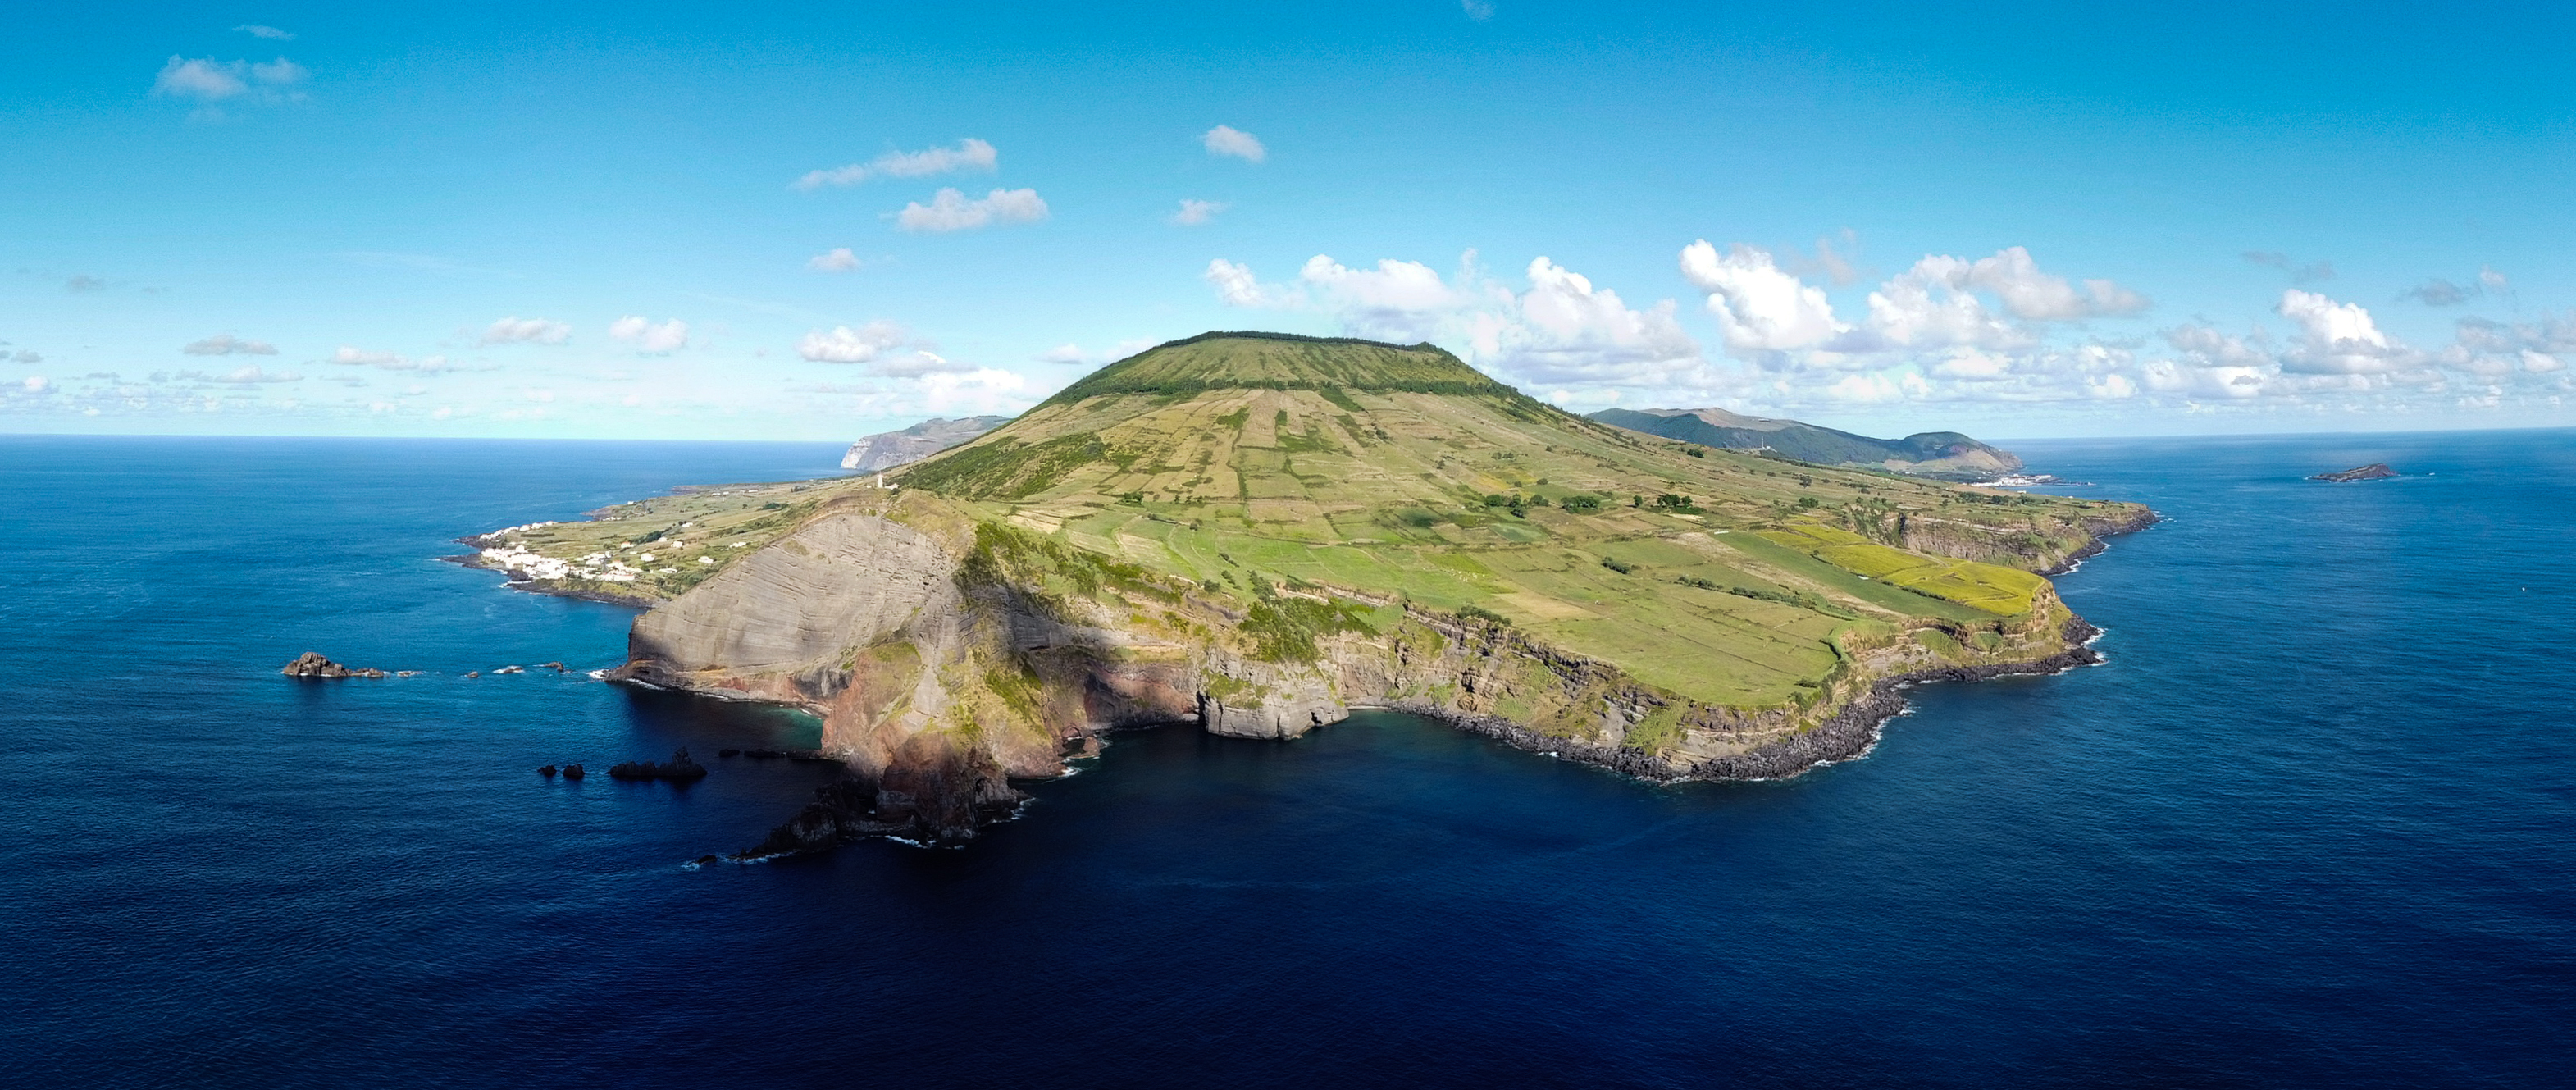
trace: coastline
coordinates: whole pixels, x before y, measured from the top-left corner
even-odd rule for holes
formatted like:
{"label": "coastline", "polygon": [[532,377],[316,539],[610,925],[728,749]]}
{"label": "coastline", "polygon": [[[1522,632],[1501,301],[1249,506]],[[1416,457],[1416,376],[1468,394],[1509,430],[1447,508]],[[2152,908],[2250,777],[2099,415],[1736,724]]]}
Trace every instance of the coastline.
{"label": "coastline", "polygon": [[[1383,708],[1418,715],[1534,753],[1573,760],[1654,784],[1700,781],[1747,781],[1792,778],[1818,766],[1864,757],[1882,737],[1885,723],[1908,709],[1903,691],[1916,685],[2053,674],[2105,661],[2090,645],[2102,630],[2071,613],[2059,628],[2065,649],[2031,660],[1940,667],[1886,676],[1869,682],[1867,689],[1810,729],[1742,753],[1706,759],[1682,768],[1644,749],[1553,737],[1506,718],[1463,711],[1421,699],[1357,702],[1350,706]],[[855,806],[862,780],[851,779],[835,795],[812,806],[775,831],[763,854],[778,854],[777,849],[812,850],[848,840],[901,833],[915,826],[907,822],[888,823],[870,807]],[[511,590],[649,609],[661,603],[570,586],[507,568],[478,553],[439,558],[468,567],[505,572]],[[2108,548],[2108,537],[2144,529],[2161,520],[2153,511],[2141,511],[2131,518],[2101,521],[2089,542],[2042,575],[2063,574]],[[656,687],[791,706],[824,716],[830,711],[814,703],[740,691],[662,685]],[[1074,769],[1060,761],[1055,775],[1009,777],[1041,782],[1070,774]],[[606,674],[608,680],[648,685],[621,667]],[[1191,722],[1197,717],[1177,716],[1169,720],[1127,726],[1165,726]],[[990,823],[980,806],[973,826]]]}

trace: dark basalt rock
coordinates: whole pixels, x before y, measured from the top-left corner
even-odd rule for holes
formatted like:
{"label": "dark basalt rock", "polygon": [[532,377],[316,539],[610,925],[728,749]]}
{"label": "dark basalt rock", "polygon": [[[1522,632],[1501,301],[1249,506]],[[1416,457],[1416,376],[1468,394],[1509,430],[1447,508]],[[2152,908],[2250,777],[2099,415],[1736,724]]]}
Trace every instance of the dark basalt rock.
{"label": "dark basalt rock", "polygon": [[630,761],[613,765],[608,774],[614,779],[629,781],[665,780],[675,782],[692,782],[708,775],[708,769],[692,760],[683,748],[676,751],[669,761],[661,763]]}
{"label": "dark basalt rock", "polygon": [[558,773],[558,768],[553,765],[549,764],[540,767],[539,772],[544,778],[551,779],[555,777]]}
{"label": "dark basalt rock", "polygon": [[742,750],[735,748],[724,748],[719,751],[719,758],[732,758],[741,755]]}
{"label": "dark basalt rock", "polygon": [[582,765],[578,764],[569,764],[562,769],[562,774],[565,779],[575,781],[583,779],[586,773]]}
{"label": "dark basalt rock", "polygon": [[980,826],[1007,819],[1028,796],[1011,787],[987,757],[957,756],[925,766],[890,769],[880,781],[850,778],[816,790],[816,799],[776,829],[760,844],[731,857],[740,860],[821,850],[867,836],[894,836],[917,842],[954,844],[974,839]]}
{"label": "dark basalt rock", "polygon": [[2373,463],[2351,469],[2309,476],[2308,480],[2343,483],[2393,478],[2401,475],[2385,463]]}
{"label": "dark basalt rock", "polygon": [[389,676],[386,670],[367,668],[351,668],[331,660],[317,652],[307,651],[282,668],[281,673],[288,676],[314,678],[383,678]]}

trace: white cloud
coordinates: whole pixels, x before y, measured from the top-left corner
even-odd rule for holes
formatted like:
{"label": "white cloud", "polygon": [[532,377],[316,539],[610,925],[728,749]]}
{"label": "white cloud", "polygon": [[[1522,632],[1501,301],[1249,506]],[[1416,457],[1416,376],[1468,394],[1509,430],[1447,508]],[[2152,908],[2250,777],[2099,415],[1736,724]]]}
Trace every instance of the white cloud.
{"label": "white cloud", "polygon": [[2293,288],[2285,290],[2276,310],[2301,328],[2304,337],[2300,346],[2280,358],[2283,370],[2311,374],[2380,374],[2395,370],[2407,362],[2408,352],[2385,336],[2365,309],[2355,303],[2338,303],[2327,296]]}
{"label": "white cloud", "polygon": [[1201,140],[1210,154],[1240,158],[1258,164],[1266,159],[1266,147],[1251,134],[1221,124],[1204,133]]}
{"label": "white cloud", "polygon": [[862,264],[849,247],[842,247],[811,257],[806,264],[807,269],[828,272],[845,272],[858,269]]}
{"label": "white cloud", "polygon": [[1212,260],[1202,277],[1216,287],[1220,299],[1228,306],[1258,308],[1281,308],[1303,305],[1305,296],[1294,288],[1261,284],[1248,266],[1221,258]]}
{"label": "white cloud", "polygon": [[869,366],[869,373],[880,376],[906,378],[940,375],[974,373],[988,370],[977,365],[957,363],[926,349],[916,349],[907,355],[882,358],[875,361]]}
{"label": "white cloud", "polygon": [[1482,22],[1491,19],[1495,12],[1495,4],[1490,0],[1461,0],[1461,6],[1465,15],[1472,20]]}
{"label": "white cloud", "polygon": [[1663,384],[1680,374],[1703,369],[1698,344],[1678,326],[1674,303],[1668,299],[1642,310],[1629,308],[1612,289],[1595,287],[1589,279],[1541,256],[1524,270],[1531,287],[1516,296],[1505,290],[1487,295],[1488,302],[1472,316],[1471,352],[1478,361],[1527,382],[1536,384],[1605,382]]}
{"label": "white cloud", "polygon": [[983,198],[968,199],[956,188],[942,188],[930,204],[910,203],[897,215],[897,224],[903,231],[944,233],[984,228],[988,225],[1033,222],[1045,219],[1049,214],[1048,206],[1033,189],[1005,190],[996,188]]}
{"label": "white cloud", "polygon": [[259,384],[301,381],[305,376],[297,372],[291,371],[273,373],[264,371],[256,365],[242,367],[219,376],[212,376],[212,381],[234,384]]}
{"label": "white cloud", "polygon": [[685,322],[675,318],[656,324],[641,316],[625,316],[612,323],[609,330],[611,338],[635,344],[641,353],[668,353],[687,346],[690,329]]}
{"label": "white cloud", "polygon": [[2106,279],[2087,279],[2080,290],[2061,277],[2041,272],[2025,247],[2012,246],[1970,265],[1964,286],[1994,292],[2014,316],[2033,321],[2069,321],[2098,316],[2126,316],[2143,312],[2151,303],[2142,295]]}
{"label": "white cloud", "polygon": [[269,40],[292,41],[296,35],[275,27],[255,24],[238,26],[234,28],[237,32],[247,33],[255,37]]}
{"label": "white cloud", "polygon": [[1179,210],[1169,219],[1170,223],[1180,226],[1199,226],[1213,222],[1215,215],[1228,207],[1225,203],[1193,199],[1182,199],[1179,203]]}
{"label": "white cloud", "polygon": [[495,321],[480,336],[479,343],[485,345],[524,343],[559,345],[567,341],[572,331],[570,324],[553,320],[510,316]]}
{"label": "white cloud", "polygon": [[920,380],[923,390],[925,407],[930,413],[943,415],[961,412],[970,415],[1017,412],[1034,402],[1027,379],[1013,372],[989,368],[961,372],[925,374]]}
{"label": "white cloud", "polygon": [[278,101],[291,95],[290,88],[305,81],[310,73],[302,66],[283,57],[271,62],[217,61],[212,58],[191,59],[173,55],[158,74],[153,89],[154,96],[193,99],[205,105],[249,95],[260,101]]}
{"label": "white cloud", "polygon": [[1684,278],[1707,294],[1706,307],[1717,319],[1727,348],[1738,353],[1774,352],[1818,346],[1849,330],[1837,320],[1824,292],[1779,269],[1770,252],[1739,243],[1721,257],[1707,240],[1698,240],[1681,250],[1680,268]]}
{"label": "white cloud", "polygon": [[2488,266],[2482,266],[2477,278],[2479,284],[2484,290],[2500,294],[2509,293],[2510,283],[2506,275]]}
{"label": "white cloud", "polygon": [[2085,380],[2086,393],[2096,399],[2109,400],[2123,399],[2135,396],[2139,391],[2138,385],[2125,375],[2115,373]]}
{"label": "white cloud", "polygon": [[381,370],[432,372],[447,370],[447,362],[444,356],[433,355],[416,360],[396,353],[368,351],[342,344],[327,361],[341,365],[374,367]]}
{"label": "white cloud", "polygon": [[809,331],[796,345],[796,353],[807,361],[846,364],[871,362],[887,351],[903,344],[907,337],[906,331],[896,323],[880,320],[869,323],[857,330],[842,325],[829,331]]}
{"label": "white cloud", "polygon": [[1879,373],[1846,375],[1824,389],[1824,396],[1834,401],[1865,403],[1889,402],[1922,397],[1930,393],[1930,386],[1919,374],[1908,371],[1894,376]]}
{"label": "white cloud", "polygon": [[2564,363],[2554,356],[2526,349],[2519,353],[2523,368],[2527,372],[2537,374],[2558,372],[2564,368]]}
{"label": "white cloud", "polygon": [[1318,304],[1334,312],[1347,330],[1366,336],[1393,341],[1416,341],[1434,336],[1446,318],[1477,303],[1476,297],[1445,282],[1437,271],[1422,263],[1382,258],[1374,268],[1352,269],[1321,253],[1309,259],[1300,270],[1299,280]]}
{"label": "white cloud", "polygon": [[230,334],[221,334],[189,343],[180,349],[184,354],[203,356],[218,356],[240,354],[265,355],[277,355],[277,350],[272,344],[255,340],[240,339]]}
{"label": "white cloud", "polygon": [[207,103],[241,95],[250,89],[241,73],[242,62],[218,63],[210,58],[187,60],[173,55],[158,76],[153,90],[155,95],[193,98]]}
{"label": "white cloud", "polygon": [[53,388],[53,384],[47,377],[39,375],[33,375],[23,378],[21,385],[23,391],[30,394],[44,394],[50,392]]}
{"label": "white cloud", "polygon": [[916,152],[889,151],[865,163],[855,163],[832,169],[811,171],[793,183],[793,189],[812,190],[826,185],[849,186],[880,177],[921,177],[966,170],[991,172],[997,169],[998,155],[993,145],[980,139],[964,138],[955,148],[931,148]]}
{"label": "white cloud", "polygon": [[1040,362],[1056,364],[1078,364],[1088,362],[1088,357],[1077,344],[1067,343],[1049,350],[1038,357]]}

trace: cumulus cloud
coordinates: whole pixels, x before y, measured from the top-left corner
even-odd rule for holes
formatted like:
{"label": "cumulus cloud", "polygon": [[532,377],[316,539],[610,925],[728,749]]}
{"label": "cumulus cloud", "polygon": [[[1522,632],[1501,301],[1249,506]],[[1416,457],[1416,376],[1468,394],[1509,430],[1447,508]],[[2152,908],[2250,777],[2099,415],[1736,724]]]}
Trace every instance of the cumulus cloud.
{"label": "cumulus cloud", "polygon": [[25,376],[21,383],[21,387],[24,392],[31,394],[44,394],[50,392],[54,386],[48,377],[40,375]]}
{"label": "cumulus cloud", "polygon": [[1201,276],[1216,288],[1220,300],[1229,306],[1255,308],[1281,308],[1303,304],[1303,295],[1291,288],[1261,284],[1249,266],[1221,258],[1212,260]]}
{"label": "cumulus cloud", "polygon": [[1203,134],[1202,141],[1208,152],[1213,155],[1234,157],[1255,163],[1266,161],[1266,147],[1251,134],[1220,124]]}
{"label": "cumulus cloud", "polygon": [[553,320],[510,316],[495,321],[480,335],[479,343],[485,345],[524,343],[548,345],[560,345],[567,341],[572,331],[570,324]]}
{"label": "cumulus cloud", "polygon": [[263,355],[277,355],[277,350],[271,343],[238,338],[230,334],[221,334],[185,344],[181,349],[183,354],[202,356],[222,356],[240,354]]}
{"label": "cumulus cloud", "polygon": [[1215,215],[1228,207],[1225,203],[1193,199],[1182,199],[1179,203],[1179,210],[1168,219],[1170,223],[1180,226],[1200,226],[1213,222]]}
{"label": "cumulus cloud", "polygon": [[270,62],[218,61],[212,58],[187,58],[171,56],[156,78],[153,89],[154,96],[194,100],[203,105],[237,99],[272,102],[296,96],[294,89],[308,78],[310,72],[301,65],[282,57]]}
{"label": "cumulus cloud", "polygon": [[1679,261],[1683,278],[1707,294],[1706,307],[1716,318],[1727,347],[1740,353],[1773,352],[1817,346],[1847,332],[1849,327],[1838,320],[1825,293],[1779,268],[1772,254],[1759,248],[1737,243],[1723,256],[1706,240],[1698,240],[1683,249]]}
{"label": "cumulus cloud", "polygon": [[846,272],[858,269],[862,264],[849,247],[841,247],[810,258],[806,264],[807,269],[826,272]]}
{"label": "cumulus cloud", "polygon": [[109,286],[107,280],[83,274],[69,277],[64,283],[65,290],[76,293],[87,293],[101,291]]}
{"label": "cumulus cloud", "polygon": [[1422,263],[1383,258],[1372,268],[1349,268],[1322,254],[1310,258],[1300,270],[1299,280],[1309,294],[1339,317],[1346,328],[1364,335],[1398,341],[1425,339],[1435,333],[1443,318],[1476,302],[1475,296],[1449,285],[1437,271]]}
{"label": "cumulus cloud", "polygon": [[797,342],[796,353],[807,361],[843,364],[867,363],[877,360],[883,353],[900,346],[907,340],[907,334],[903,327],[890,321],[879,320],[871,322],[856,330],[846,326],[838,326],[829,331],[810,331]]}
{"label": "cumulus cloud", "polygon": [[2285,371],[2316,374],[2384,374],[2405,364],[2410,353],[2381,332],[2367,310],[2354,303],[2338,303],[2326,296],[2294,288],[2285,290],[2276,311],[2299,326],[2304,336],[2300,345],[2280,358]]}
{"label": "cumulus cloud", "polygon": [[1461,0],[1462,9],[1465,15],[1472,20],[1480,22],[1490,20],[1495,12],[1495,5],[1489,0]]}
{"label": "cumulus cloud", "polygon": [[8,355],[9,359],[22,364],[30,364],[42,362],[44,357],[35,351],[21,349],[12,354]]}
{"label": "cumulus cloud", "polygon": [[1629,307],[1615,292],[1542,256],[1534,259],[1524,271],[1530,287],[1522,293],[1494,292],[1473,317],[1470,344],[1475,359],[1522,380],[1535,383],[1662,383],[1703,366],[1698,344],[1679,327],[1671,299],[1640,310]]}
{"label": "cumulus cloud", "polygon": [[258,38],[270,40],[289,41],[294,39],[295,35],[275,27],[255,24],[234,27],[237,32],[246,33]]}
{"label": "cumulus cloud", "polygon": [[689,327],[685,322],[675,318],[656,324],[641,316],[625,316],[612,323],[608,331],[613,339],[634,344],[638,351],[646,353],[668,353],[687,346],[689,337]]}
{"label": "cumulus cloud", "polygon": [[968,199],[956,188],[942,188],[929,205],[911,202],[897,215],[897,225],[906,232],[943,233],[980,229],[989,225],[1033,222],[1045,219],[1049,214],[1048,206],[1033,189],[1006,190],[993,188],[984,198]]}
{"label": "cumulus cloud", "polygon": [[991,172],[998,168],[998,154],[993,145],[981,139],[965,138],[954,148],[932,148],[914,152],[890,151],[868,161],[825,170],[810,171],[792,184],[794,189],[811,190],[826,186],[851,186],[879,177],[922,177],[967,170]]}

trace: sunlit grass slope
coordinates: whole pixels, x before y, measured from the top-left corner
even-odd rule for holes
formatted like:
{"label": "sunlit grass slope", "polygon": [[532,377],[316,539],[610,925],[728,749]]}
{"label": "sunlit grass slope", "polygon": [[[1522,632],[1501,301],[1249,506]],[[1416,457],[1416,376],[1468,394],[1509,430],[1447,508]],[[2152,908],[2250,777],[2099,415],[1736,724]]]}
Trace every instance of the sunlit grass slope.
{"label": "sunlit grass slope", "polygon": [[2053,564],[2090,539],[2085,523],[2109,505],[1943,485],[1690,446],[1580,419],[1494,382],[1435,347],[1225,333],[1171,343],[1101,370],[981,440],[910,467],[897,479],[992,518],[1247,598],[1264,582],[1499,616],[1565,650],[1615,663],[1643,681],[1704,702],[1740,706],[1776,705],[1835,669],[1843,637],[1883,638],[1926,627],[1954,630],[2027,619],[2048,585],[2023,569],[1905,549],[1909,539],[2027,569]]}

